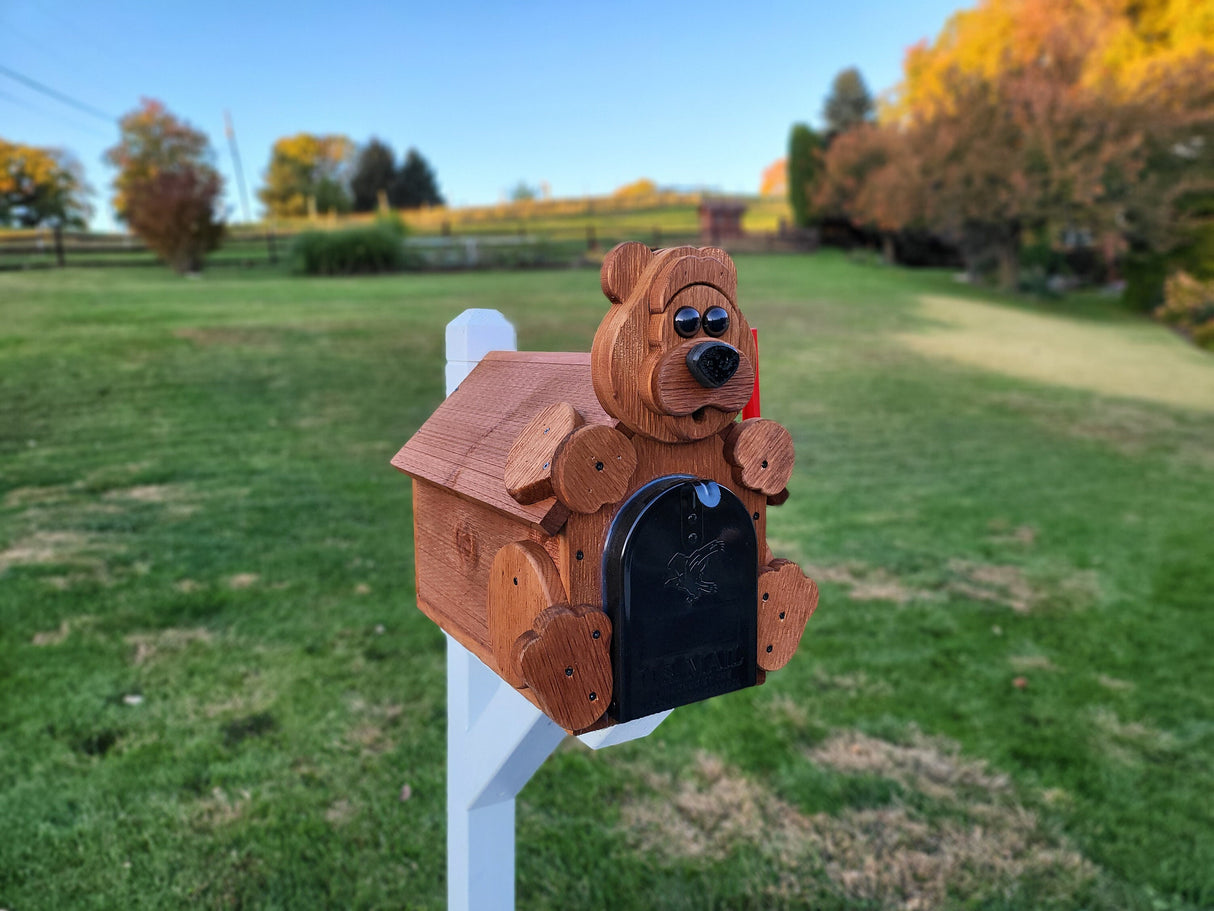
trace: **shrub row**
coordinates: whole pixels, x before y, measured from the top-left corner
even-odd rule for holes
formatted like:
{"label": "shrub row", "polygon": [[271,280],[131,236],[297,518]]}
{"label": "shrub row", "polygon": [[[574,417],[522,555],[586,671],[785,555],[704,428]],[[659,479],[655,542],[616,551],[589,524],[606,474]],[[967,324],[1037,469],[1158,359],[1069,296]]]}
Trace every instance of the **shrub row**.
{"label": "shrub row", "polygon": [[419,259],[405,250],[403,224],[381,221],[374,225],[333,231],[311,231],[298,235],[292,244],[290,256],[293,272],[310,275],[346,275],[394,272],[418,268],[422,265]]}

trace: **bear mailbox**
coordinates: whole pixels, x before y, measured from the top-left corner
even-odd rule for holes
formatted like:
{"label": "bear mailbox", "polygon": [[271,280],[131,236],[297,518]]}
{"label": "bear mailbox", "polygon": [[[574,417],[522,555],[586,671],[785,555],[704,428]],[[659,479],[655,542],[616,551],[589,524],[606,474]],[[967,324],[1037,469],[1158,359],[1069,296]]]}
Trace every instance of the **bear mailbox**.
{"label": "bear mailbox", "polygon": [[736,419],[755,391],[755,339],[737,303],[735,265],[721,249],[684,247],[654,251],[637,242],[617,246],[605,257],[600,282],[610,305],[588,353],[490,352],[393,458],[393,465],[413,477],[417,591],[420,610],[569,733],[583,733],[759,683],[789,661],[817,604],[817,587],[794,563],[774,558],[766,543],[766,511],[785,500],[794,457],[791,436],[779,423],[762,418]]}

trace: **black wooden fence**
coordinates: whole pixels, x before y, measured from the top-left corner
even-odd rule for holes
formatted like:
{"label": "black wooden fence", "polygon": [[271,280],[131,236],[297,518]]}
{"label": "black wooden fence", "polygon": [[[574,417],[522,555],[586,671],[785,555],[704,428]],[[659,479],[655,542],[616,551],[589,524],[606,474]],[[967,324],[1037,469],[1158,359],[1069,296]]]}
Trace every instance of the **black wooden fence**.
{"label": "black wooden fence", "polygon": [[[160,259],[141,240],[129,234],[70,231],[49,228],[32,231],[0,232],[0,270],[33,269],[79,266],[96,267],[157,265]],[[271,265],[277,263],[294,235],[270,231],[228,231],[220,249],[207,258],[208,266],[238,266]]]}

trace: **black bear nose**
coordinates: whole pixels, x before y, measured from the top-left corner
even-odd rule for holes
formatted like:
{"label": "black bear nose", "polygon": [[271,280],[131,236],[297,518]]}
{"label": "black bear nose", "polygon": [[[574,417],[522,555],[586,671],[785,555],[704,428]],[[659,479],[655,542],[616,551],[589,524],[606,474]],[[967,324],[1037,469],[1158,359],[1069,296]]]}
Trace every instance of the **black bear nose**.
{"label": "black bear nose", "polygon": [[718,388],[730,380],[737,370],[740,362],[740,354],[734,347],[721,342],[706,342],[694,346],[686,358],[687,369],[702,387],[709,388]]}

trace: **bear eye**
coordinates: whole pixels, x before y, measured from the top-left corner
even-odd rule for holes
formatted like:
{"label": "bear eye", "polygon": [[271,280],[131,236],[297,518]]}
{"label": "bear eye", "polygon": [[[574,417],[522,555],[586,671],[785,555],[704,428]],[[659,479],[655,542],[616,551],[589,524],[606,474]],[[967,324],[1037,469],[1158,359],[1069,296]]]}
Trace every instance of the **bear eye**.
{"label": "bear eye", "polygon": [[715,306],[707,310],[703,318],[703,328],[708,335],[718,337],[724,334],[729,327],[730,319],[727,311],[723,307]]}
{"label": "bear eye", "polygon": [[700,314],[694,307],[682,307],[674,314],[674,328],[679,335],[686,338],[692,337],[697,333],[700,323]]}

